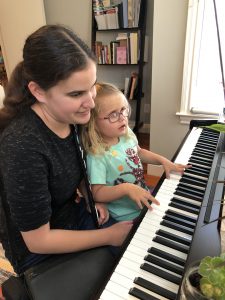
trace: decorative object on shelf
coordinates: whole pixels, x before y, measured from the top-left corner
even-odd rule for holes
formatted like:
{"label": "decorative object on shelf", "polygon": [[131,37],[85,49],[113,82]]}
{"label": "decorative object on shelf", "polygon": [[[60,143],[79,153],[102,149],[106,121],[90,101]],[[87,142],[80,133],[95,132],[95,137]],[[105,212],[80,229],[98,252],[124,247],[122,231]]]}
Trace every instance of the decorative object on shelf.
{"label": "decorative object on shelf", "polygon": [[225,300],[225,252],[221,256],[211,257],[209,256],[205,257],[199,262],[194,263],[188,270],[185,275],[181,289],[181,300],[203,300],[207,299],[218,300]]}

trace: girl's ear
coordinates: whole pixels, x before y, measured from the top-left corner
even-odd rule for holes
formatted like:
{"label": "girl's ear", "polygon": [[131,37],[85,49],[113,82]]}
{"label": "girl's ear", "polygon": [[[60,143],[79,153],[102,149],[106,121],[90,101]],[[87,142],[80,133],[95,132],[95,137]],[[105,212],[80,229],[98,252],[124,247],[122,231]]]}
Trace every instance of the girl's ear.
{"label": "girl's ear", "polygon": [[34,81],[30,81],[28,85],[28,88],[33,96],[40,102],[44,103],[46,102],[46,98],[45,96],[46,92],[35,82]]}

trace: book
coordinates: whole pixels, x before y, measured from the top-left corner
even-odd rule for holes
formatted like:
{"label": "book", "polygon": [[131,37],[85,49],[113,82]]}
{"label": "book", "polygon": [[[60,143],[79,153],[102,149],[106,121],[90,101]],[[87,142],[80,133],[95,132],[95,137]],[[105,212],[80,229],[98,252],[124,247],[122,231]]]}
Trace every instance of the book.
{"label": "book", "polygon": [[136,86],[137,88],[138,74],[135,72],[133,72],[131,78],[131,85],[130,89],[129,100],[133,100],[134,98],[135,92]]}
{"label": "book", "polygon": [[97,25],[98,29],[101,30],[107,29],[107,21],[106,16],[103,10],[98,10],[97,12],[97,9],[94,13],[95,18]]}
{"label": "book", "polygon": [[136,0],[132,3],[134,3],[134,7],[133,5],[134,11],[133,16],[134,18],[133,23],[134,27],[138,27],[139,25],[140,8],[141,4],[141,0]]}
{"label": "book", "polygon": [[133,27],[133,0],[127,0],[128,2],[127,12],[128,20],[128,26],[129,28]]}
{"label": "book", "polygon": [[117,64],[126,64],[127,62],[127,54],[126,56],[127,51],[126,47],[122,46],[117,46],[116,49],[116,60]]}
{"label": "book", "polygon": [[129,0],[122,0],[123,8],[123,27],[126,28],[128,27],[128,3],[127,1]]}
{"label": "book", "polygon": [[129,33],[125,32],[118,33],[118,36],[116,38],[116,39],[119,43],[119,46],[123,46],[127,48],[126,49],[127,64],[131,63],[130,62],[130,48]]}
{"label": "book", "polygon": [[148,51],[149,47],[149,36],[146,35],[145,38],[144,53],[144,60],[142,61],[147,62],[148,62],[149,50]]}
{"label": "book", "polygon": [[95,44],[95,56],[96,54],[98,64],[101,64],[102,62],[102,53],[101,55],[102,42],[98,41],[96,41]]}
{"label": "book", "polygon": [[122,2],[118,4],[118,16],[119,28],[124,28],[123,15],[123,4]]}
{"label": "book", "polygon": [[127,99],[128,97],[128,93],[130,81],[131,78],[129,77],[125,77],[124,88],[124,94]]}
{"label": "book", "polygon": [[130,63],[133,64],[137,64],[138,62],[138,33],[136,32],[131,32],[130,35]]}
{"label": "book", "polygon": [[118,45],[119,47],[119,42],[115,41],[111,41],[110,43],[111,59],[111,64],[115,64],[117,63],[116,60],[116,49]]}
{"label": "book", "polygon": [[105,9],[105,13],[107,22],[107,29],[117,29],[119,28],[118,13],[118,7],[116,6],[114,7],[110,7]]}

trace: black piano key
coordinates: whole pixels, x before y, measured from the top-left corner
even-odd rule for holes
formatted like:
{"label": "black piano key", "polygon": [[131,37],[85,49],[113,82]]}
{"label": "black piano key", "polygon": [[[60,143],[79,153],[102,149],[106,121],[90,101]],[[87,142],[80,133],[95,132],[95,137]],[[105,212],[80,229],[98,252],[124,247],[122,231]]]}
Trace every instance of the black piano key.
{"label": "black piano key", "polygon": [[198,215],[199,213],[199,209],[195,209],[190,207],[190,206],[174,202],[170,202],[169,205],[170,206],[184,211],[189,212],[193,214],[194,214]]}
{"label": "black piano key", "polygon": [[191,208],[198,210],[200,210],[200,207],[199,206],[189,202],[183,199],[184,200],[179,199],[175,197],[174,196],[171,200],[171,202],[173,202],[179,204],[185,205]]}
{"label": "black piano key", "polygon": [[191,178],[187,176],[183,175],[181,179],[180,178],[180,182],[185,182],[191,184],[197,185],[201,187],[205,188],[207,184],[206,182],[196,178]]}
{"label": "black piano key", "polygon": [[201,171],[202,173],[209,174],[210,173],[210,169],[206,167],[201,167],[194,165],[192,165],[191,170]]}
{"label": "black piano key", "polygon": [[203,197],[201,196],[191,195],[190,193],[183,191],[176,190],[174,193],[176,195],[177,195],[190,199],[197,201],[202,202]]}
{"label": "black piano key", "polygon": [[196,190],[205,191],[205,188],[197,185],[193,183],[191,184],[180,180],[178,186],[179,187],[185,187],[191,189],[195,188],[194,189]]}
{"label": "black piano key", "polygon": [[201,170],[198,170],[190,168],[191,169],[186,169],[184,172],[184,174],[193,174],[207,178],[208,178],[209,174],[209,172],[207,172],[207,173]]}
{"label": "black piano key", "polygon": [[152,247],[148,249],[148,253],[151,253],[155,255],[164,259],[168,259],[167,260],[175,263],[179,265],[184,267],[186,263],[186,260],[185,260],[181,258],[166,252],[160,249],[153,247]]}
{"label": "black piano key", "polygon": [[197,148],[203,149],[207,152],[212,152],[214,151],[215,153],[215,147],[216,149],[215,145],[212,145],[206,144],[202,142],[198,141],[195,146],[195,148],[199,149]]}
{"label": "black piano key", "polygon": [[182,232],[186,233],[192,236],[194,231],[194,229],[190,228],[185,227],[187,226],[183,226],[179,224],[177,224],[168,220],[165,220],[165,219],[161,221],[160,224],[169,228],[171,228],[179,231]]}
{"label": "black piano key", "polygon": [[198,155],[200,157],[204,157],[210,159],[212,161],[214,157],[214,155],[213,154],[205,153],[203,152],[205,151],[195,150],[192,152],[192,155],[196,155],[194,156]]}
{"label": "black piano key", "polygon": [[165,213],[169,215],[173,215],[174,216],[183,219],[181,220],[185,220],[192,223],[196,224],[197,221],[196,218],[189,216],[186,215],[182,213],[179,213],[170,209],[167,209]]}
{"label": "black piano key", "polygon": [[196,155],[191,156],[193,155],[191,155],[189,158],[188,163],[190,164],[193,159],[193,162],[198,163],[202,165],[205,165],[207,168],[207,166],[211,166],[212,162],[213,161],[204,160],[206,159],[200,159],[202,158]]}
{"label": "black piano key", "polygon": [[144,279],[140,277],[136,277],[134,281],[134,283],[143,287],[159,295],[171,300],[175,300],[176,298],[176,294],[170,291],[155,284]]}
{"label": "black piano key", "polygon": [[[210,152],[203,151],[205,150],[204,146],[203,148],[201,146],[200,144],[196,144],[196,147],[193,149],[193,153],[195,151],[199,151],[204,154],[208,154]],[[216,145],[213,143],[211,144],[212,148],[208,148],[210,151],[212,149],[215,153],[215,150],[217,146],[218,145]],[[201,148],[203,149],[199,149],[200,148]]]}
{"label": "black piano key", "polygon": [[143,263],[140,268],[148,272],[165,279],[169,281],[179,285],[181,282],[181,277],[174,274],[172,274],[146,263]]}
{"label": "black piano key", "polygon": [[157,257],[147,254],[144,259],[149,262],[155,265],[170,271],[179,275],[183,275],[185,269],[180,266],[176,265],[164,260],[160,259]]}
{"label": "black piano key", "polygon": [[134,287],[129,290],[129,294],[139,299],[144,300],[158,300],[160,299],[155,297],[151,295],[150,295],[143,291],[138,289],[135,287]]}
{"label": "black piano key", "polygon": [[212,162],[212,160],[210,159],[205,158],[201,157],[198,156],[200,155],[196,155],[192,154],[190,157],[190,159],[194,158],[200,161],[205,162],[209,164],[213,163]]}
{"label": "black piano key", "polygon": [[212,161],[210,160],[204,159],[202,158],[197,155],[191,155],[189,158],[189,159],[188,163],[191,164],[192,159],[193,161],[194,162],[208,166],[211,166],[212,165]]}
{"label": "black piano key", "polygon": [[164,237],[177,242],[185,245],[190,246],[191,242],[191,241],[184,238],[175,234],[171,233],[161,229],[160,229],[156,231],[156,234],[160,236]]}
{"label": "black piano key", "polygon": [[215,150],[216,146],[212,144],[212,145],[207,144],[201,141],[198,141],[195,146],[195,148],[203,149],[208,152],[213,151]]}
{"label": "black piano key", "polygon": [[168,247],[181,252],[187,254],[188,254],[189,250],[189,247],[186,246],[169,240],[161,237],[159,236],[157,236],[153,238],[153,241],[160,244]]}
{"label": "black piano key", "polygon": [[211,168],[212,163],[211,162],[209,163],[205,161],[204,162],[198,159],[192,158],[190,158],[188,164],[192,164],[197,163],[205,167],[206,168]]}
{"label": "black piano key", "polygon": [[214,154],[215,153],[215,149],[216,149],[214,146],[210,148],[209,146],[209,148],[203,147],[201,146],[203,145],[197,144],[196,143],[195,150],[199,150],[200,151],[205,150],[203,151],[207,154]]}
{"label": "black piano key", "polygon": [[182,226],[184,226],[190,229],[192,228],[193,229],[195,228],[195,224],[192,223],[176,217],[171,215],[166,215],[166,213],[163,217],[163,219],[167,220],[174,223],[178,224]]}
{"label": "black piano key", "polygon": [[171,200],[174,199],[178,199],[182,201],[184,201],[188,204],[192,205],[192,204],[198,207],[199,209],[201,205],[201,202],[199,201],[194,200],[190,198],[188,200],[188,198],[177,195],[176,196],[171,199]]}
{"label": "black piano key", "polygon": [[212,146],[216,147],[218,142],[218,138],[217,140],[215,139],[204,138],[204,139],[200,137],[198,141],[204,142],[208,144],[210,143]]}
{"label": "black piano key", "polygon": [[200,136],[198,140],[201,141],[206,142],[212,144],[216,146],[218,141],[218,137],[206,136],[205,137],[201,136]]}
{"label": "black piano key", "polygon": [[211,167],[206,165],[202,165],[202,164],[196,162],[192,162],[191,165],[194,166],[202,168],[206,170],[206,169],[210,171],[211,169]]}
{"label": "black piano key", "polygon": [[191,190],[190,187],[185,187],[178,184],[177,188],[174,190],[179,191],[186,192],[191,195],[199,196],[200,197],[204,197],[205,191],[194,189],[192,188]]}

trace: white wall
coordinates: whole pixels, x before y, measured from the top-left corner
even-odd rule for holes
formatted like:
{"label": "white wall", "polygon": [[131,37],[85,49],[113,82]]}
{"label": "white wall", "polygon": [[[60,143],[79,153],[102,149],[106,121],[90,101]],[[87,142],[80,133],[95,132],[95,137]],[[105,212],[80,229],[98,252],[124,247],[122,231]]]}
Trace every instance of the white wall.
{"label": "white wall", "polygon": [[91,28],[92,6],[92,0],[84,0],[80,1],[74,0],[44,0],[46,19],[47,24],[63,24],[69,26],[76,33],[91,47]]}
{"label": "white wall", "polygon": [[18,0],[0,0],[0,43],[4,59],[7,74],[8,78],[16,65],[22,58],[22,51],[25,39],[31,33],[36,29],[45,24],[45,16],[43,2],[42,0]]}
{"label": "white wall", "polygon": [[[188,130],[188,126],[179,124],[179,118],[174,114],[179,110],[180,106],[182,78],[186,28],[188,5],[188,0],[154,0],[154,7],[153,33],[152,82],[150,128],[150,147],[152,151],[163,155],[170,159],[172,158],[174,154]],[[156,169],[149,165],[147,173],[156,175]]]}

